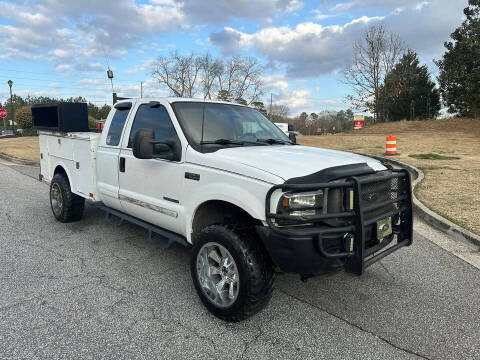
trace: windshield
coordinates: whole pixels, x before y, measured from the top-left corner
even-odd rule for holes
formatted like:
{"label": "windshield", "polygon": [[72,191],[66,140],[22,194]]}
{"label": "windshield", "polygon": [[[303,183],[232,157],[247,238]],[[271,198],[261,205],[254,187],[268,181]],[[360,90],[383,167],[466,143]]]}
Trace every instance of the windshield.
{"label": "windshield", "polygon": [[174,102],[172,106],[183,130],[190,144],[198,150],[203,148],[204,144],[207,147],[235,146],[254,145],[277,144],[291,144],[290,140],[284,133],[257,110],[247,107],[228,104],[196,102]]}

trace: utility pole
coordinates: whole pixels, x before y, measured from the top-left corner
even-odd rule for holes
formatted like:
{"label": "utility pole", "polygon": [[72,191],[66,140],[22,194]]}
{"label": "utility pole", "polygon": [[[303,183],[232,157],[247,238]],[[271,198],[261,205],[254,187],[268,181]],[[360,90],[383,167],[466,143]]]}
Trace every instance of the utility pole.
{"label": "utility pole", "polygon": [[11,109],[12,113],[12,120],[13,134],[15,134],[15,121],[14,123],[15,117],[13,100],[12,89],[13,82],[12,80],[8,80],[8,84],[10,89]]}
{"label": "utility pole", "polygon": [[143,98],[143,82],[141,82],[140,85],[140,91],[141,89],[140,94],[141,96],[139,97]]}

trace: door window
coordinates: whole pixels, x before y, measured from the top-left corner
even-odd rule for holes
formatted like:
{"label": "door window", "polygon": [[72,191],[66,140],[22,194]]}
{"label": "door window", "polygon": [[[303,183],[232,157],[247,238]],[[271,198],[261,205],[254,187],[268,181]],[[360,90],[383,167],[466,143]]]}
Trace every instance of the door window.
{"label": "door window", "polygon": [[125,122],[129,113],[129,109],[117,109],[112,119],[106,139],[106,144],[113,146],[118,146],[120,141]]}
{"label": "door window", "polygon": [[165,141],[177,139],[177,134],[169,115],[165,107],[161,105],[159,105],[152,107],[148,104],[143,104],[138,108],[130,133],[128,145],[128,149],[132,147],[134,138],[136,133],[139,129],[153,129],[155,136],[155,140],[160,141]]}

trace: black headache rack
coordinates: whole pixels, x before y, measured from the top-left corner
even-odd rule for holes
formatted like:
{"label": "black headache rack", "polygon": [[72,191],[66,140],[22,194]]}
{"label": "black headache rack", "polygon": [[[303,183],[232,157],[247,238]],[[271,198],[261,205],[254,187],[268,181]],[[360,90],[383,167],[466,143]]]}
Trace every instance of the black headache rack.
{"label": "black headache rack", "polygon": [[88,109],[86,103],[58,102],[60,103],[48,104],[38,104],[31,107],[32,118],[34,128],[41,130],[64,132],[89,132],[88,119]]}
{"label": "black headache rack", "polygon": [[[413,229],[413,222],[410,174],[405,170],[386,170],[372,175],[362,176],[352,176],[342,181],[338,181],[310,184],[284,184],[273,186],[268,192],[266,198],[266,221],[272,231],[282,236],[297,237],[312,237],[320,256],[330,260],[344,259],[347,272],[361,275],[365,268],[404,246],[408,246],[412,243]],[[275,214],[270,211],[271,196],[278,188],[283,192],[301,192],[330,189],[343,189],[344,195],[349,191],[353,191],[353,209],[348,211],[336,212],[307,216],[298,216]],[[380,221],[389,217],[393,218],[392,225],[392,234],[381,241],[372,241],[372,237],[376,233],[371,229]],[[324,245],[325,240],[332,237],[340,237],[346,235],[351,236],[345,247],[345,251],[331,251]],[[331,220],[342,220],[345,225],[336,227],[318,223]],[[287,221],[296,225],[286,227],[277,225],[276,221]],[[396,244],[388,246],[392,243],[396,235]]]}

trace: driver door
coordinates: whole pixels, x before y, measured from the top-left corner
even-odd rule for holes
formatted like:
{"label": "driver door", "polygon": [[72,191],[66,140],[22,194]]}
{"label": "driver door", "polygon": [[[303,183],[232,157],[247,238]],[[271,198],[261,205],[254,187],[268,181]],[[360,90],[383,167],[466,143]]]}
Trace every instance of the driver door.
{"label": "driver door", "polygon": [[120,154],[119,191],[119,198],[123,209],[126,213],[161,227],[182,234],[183,210],[182,191],[183,187],[184,165],[181,161],[172,161],[161,159],[139,159],[134,157],[132,149],[133,141],[136,131],[140,129],[153,129],[155,136],[155,140],[162,141],[168,140],[173,138],[179,141],[177,133],[166,108],[160,104],[143,103],[139,104],[128,135],[124,137]]}

